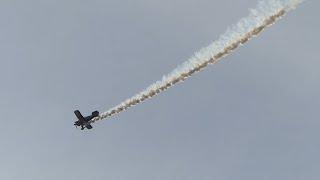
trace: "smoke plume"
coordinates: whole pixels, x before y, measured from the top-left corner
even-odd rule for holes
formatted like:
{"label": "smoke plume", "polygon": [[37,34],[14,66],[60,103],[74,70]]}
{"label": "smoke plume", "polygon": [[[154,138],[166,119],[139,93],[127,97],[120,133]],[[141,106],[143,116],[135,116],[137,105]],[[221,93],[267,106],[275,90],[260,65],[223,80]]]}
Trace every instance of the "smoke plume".
{"label": "smoke plume", "polygon": [[158,81],[154,83],[144,90],[130,98],[122,102],[118,105],[101,114],[92,120],[93,122],[107,118],[126,110],[131,107],[153,97],[178,83],[185,81],[189,77],[202,70],[211,64],[215,64],[221,59],[245,43],[252,38],[260,34],[266,27],[270,26],[282,17],[289,11],[295,8],[295,7],[304,0],[263,0],[258,3],[256,9],[250,10],[249,16],[243,18],[236,24],[232,26],[217,40],[208,46],[195,53],[195,55],[167,75],[163,76],[162,80]]}

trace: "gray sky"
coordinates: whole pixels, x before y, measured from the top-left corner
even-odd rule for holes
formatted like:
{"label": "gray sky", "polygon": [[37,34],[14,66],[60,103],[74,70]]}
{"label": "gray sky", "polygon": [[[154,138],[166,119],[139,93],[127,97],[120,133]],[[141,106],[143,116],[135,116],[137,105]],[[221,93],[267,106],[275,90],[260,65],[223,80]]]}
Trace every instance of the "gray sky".
{"label": "gray sky", "polygon": [[48,1],[44,0],[0,0],[0,112],[3,121],[0,130],[0,180],[49,180],[60,179],[75,180],[100,179],[123,180],[133,179],[144,180],[182,179],[187,180],[199,179],[204,180],[220,179],[229,180],[303,180],[319,180],[320,158],[319,128],[320,78],[318,51],[320,26],[318,6],[320,1],[308,0],[275,25],[222,61],[166,92],[109,120],[96,123],[92,131],[80,131],[72,125],[74,120],[73,109],[80,109],[84,114],[96,110],[103,111],[140,91],[187,59],[197,50],[209,44],[240,18],[246,16],[249,8],[255,7],[257,0],[164,0],[158,1],[136,0],[93,0],[89,1],[69,0]]}

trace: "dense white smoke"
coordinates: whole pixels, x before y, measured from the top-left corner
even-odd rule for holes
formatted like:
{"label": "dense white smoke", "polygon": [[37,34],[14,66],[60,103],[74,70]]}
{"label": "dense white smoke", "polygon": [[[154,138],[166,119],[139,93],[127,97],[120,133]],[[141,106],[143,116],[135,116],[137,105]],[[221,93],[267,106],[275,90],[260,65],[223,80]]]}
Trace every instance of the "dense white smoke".
{"label": "dense white smoke", "polygon": [[195,73],[200,71],[209,65],[218,62],[220,59],[229,54],[238,47],[259,34],[267,27],[271,25],[281,18],[289,11],[295,8],[295,7],[304,0],[263,0],[258,3],[257,8],[250,10],[249,16],[240,20],[237,24],[232,26],[217,40],[207,47],[202,49],[198,52],[196,52],[194,56],[175,69],[167,75],[163,76],[162,80],[156,82],[141,92],[105,112],[100,114],[100,116],[93,119],[92,122],[104,119],[119,113],[152,97],[178,83],[183,81]]}

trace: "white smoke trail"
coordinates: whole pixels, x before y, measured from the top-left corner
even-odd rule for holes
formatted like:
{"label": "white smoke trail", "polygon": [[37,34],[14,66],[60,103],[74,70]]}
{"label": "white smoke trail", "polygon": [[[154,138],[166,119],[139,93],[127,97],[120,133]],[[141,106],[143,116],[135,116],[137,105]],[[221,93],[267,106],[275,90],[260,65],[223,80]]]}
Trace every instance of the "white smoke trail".
{"label": "white smoke trail", "polygon": [[238,47],[259,34],[263,30],[274,23],[282,17],[289,11],[295,8],[295,7],[304,0],[263,0],[258,3],[257,8],[250,10],[249,16],[240,20],[237,24],[228,29],[220,38],[207,47],[202,49],[191,58],[175,69],[170,74],[163,76],[162,80],[156,82],[143,91],[137,94],[131,98],[124,101],[118,105],[103,113],[101,113],[99,117],[94,118],[91,122],[94,122],[117,114],[127,109],[132,106],[140,103],[147,99],[148,99],[176,84],[183,81],[190,76],[206,67],[210,64],[214,64],[223,57],[229,54]]}

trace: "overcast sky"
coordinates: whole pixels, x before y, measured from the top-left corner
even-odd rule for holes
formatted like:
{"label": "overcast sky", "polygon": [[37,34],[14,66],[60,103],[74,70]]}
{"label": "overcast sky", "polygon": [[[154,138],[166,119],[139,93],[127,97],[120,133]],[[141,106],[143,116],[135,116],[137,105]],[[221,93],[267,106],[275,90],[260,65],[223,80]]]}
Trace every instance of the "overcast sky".
{"label": "overcast sky", "polygon": [[81,110],[84,115],[94,110],[104,111],[143,89],[187,59],[196,51],[212,42],[230,26],[248,14],[248,9],[256,6],[256,0],[118,0],[0,0],[0,113],[1,117],[0,138],[0,180],[54,180],[58,179],[75,180],[102,180],[151,180],[214,180],[318,180],[320,176],[320,130],[320,78],[319,63],[320,1],[308,0],[276,24],[220,62],[164,93],[108,120],[96,123],[91,131],[81,131],[73,126],[75,108]]}

